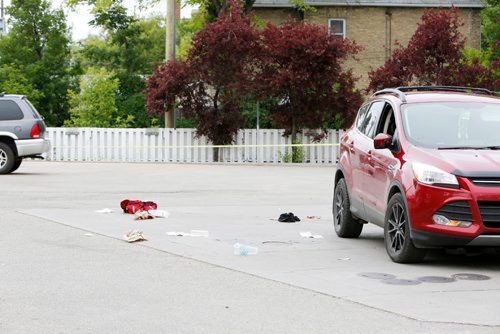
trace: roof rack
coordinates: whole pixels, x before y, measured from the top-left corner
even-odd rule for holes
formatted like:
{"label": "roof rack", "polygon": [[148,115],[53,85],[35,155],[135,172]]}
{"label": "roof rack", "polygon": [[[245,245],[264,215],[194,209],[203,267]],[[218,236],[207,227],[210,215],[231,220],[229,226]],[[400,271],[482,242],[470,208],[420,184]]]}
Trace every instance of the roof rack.
{"label": "roof rack", "polygon": [[467,87],[459,86],[408,86],[404,87],[397,87],[396,89],[403,92],[418,91],[434,91],[451,92],[470,93],[490,95],[496,95],[499,93],[482,88]]}
{"label": "roof rack", "polygon": [[500,92],[497,92],[482,88],[465,87],[457,86],[402,86],[404,87],[390,88],[384,89],[376,92],[371,96],[373,97],[384,94],[393,94],[398,96],[404,104],[406,101],[406,96],[403,92],[420,91],[427,91],[450,92],[469,93],[489,95],[500,96]]}
{"label": "roof rack", "polygon": [[406,102],[406,95],[398,88],[388,88],[376,92],[371,96],[373,97],[384,94],[392,94],[397,95],[400,100],[404,103]]}

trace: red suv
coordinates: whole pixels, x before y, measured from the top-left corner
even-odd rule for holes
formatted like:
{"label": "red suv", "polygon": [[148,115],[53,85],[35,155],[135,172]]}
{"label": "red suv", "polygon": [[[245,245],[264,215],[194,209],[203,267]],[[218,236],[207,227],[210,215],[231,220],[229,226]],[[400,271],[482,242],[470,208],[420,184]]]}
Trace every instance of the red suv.
{"label": "red suv", "polygon": [[388,255],[394,262],[405,263],[422,261],[428,248],[483,246],[500,246],[500,100],[495,93],[484,89],[456,87],[401,87],[396,89],[387,89],[377,92],[360,108],[353,126],[341,137],[339,162],[335,177],[335,187],[333,203],[333,214],[335,231],[340,238],[355,238],[359,236],[365,223],[369,222],[384,228],[384,241]]}

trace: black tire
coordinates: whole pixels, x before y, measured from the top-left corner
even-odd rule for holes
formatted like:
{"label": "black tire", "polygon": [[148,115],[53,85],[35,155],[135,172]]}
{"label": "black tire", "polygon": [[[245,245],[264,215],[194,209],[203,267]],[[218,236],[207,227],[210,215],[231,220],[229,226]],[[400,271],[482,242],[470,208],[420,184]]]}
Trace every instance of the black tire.
{"label": "black tire", "polygon": [[400,263],[410,263],[421,262],[424,258],[426,254],[426,250],[417,248],[414,245],[410,237],[410,224],[408,216],[408,210],[402,195],[399,192],[393,195],[389,201],[385,217],[384,232],[384,241],[387,253],[393,262]]}
{"label": "black tire", "polygon": [[23,160],[21,159],[23,158],[20,158],[16,159],[12,168],[10,172],[11,173],[17,170],[20,166]]}
{"label": "black tire", "polygon": [[344,178],[340,179],[335,187],[333,202],[333,221],[336,234],[340,237],[345,238],[357,238],[362,233],[363,225],[353,218],[350,209],[350,202],[346,184]]}
{"label": "black tire", "polygon": [[1,142],[0,143],[0,174],[6,174],[11,172],[15,162],[14,154],[13,151],[10,146],[5,143]]}

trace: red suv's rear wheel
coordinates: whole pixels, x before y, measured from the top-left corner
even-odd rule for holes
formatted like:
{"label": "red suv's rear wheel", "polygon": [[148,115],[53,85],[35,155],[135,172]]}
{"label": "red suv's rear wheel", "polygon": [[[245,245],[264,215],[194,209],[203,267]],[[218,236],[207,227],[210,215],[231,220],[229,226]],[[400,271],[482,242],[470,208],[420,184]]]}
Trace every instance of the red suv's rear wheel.
{"label": "red suv's rear wheel", "polygon": [[385,246],[388,254],[393,261],[399,263],[406,263],[419,262],[425,257],[426,251],[423,249],[416,248],[410,238],[410,227],[406,205],[401,194],[399,193],[393,195],[388,204],[387,211],[385,216],[384,237]]}
{"label": "red suv's rear wheel", "polygon": [[364,226],[353,218],[350,209],[350,202],[347,190],[347,187],[344,179],[342,177],[338,182],[335,188],[334,194],[333,205],[333,215],[334,227],[336,232],[339,237],[348,238],[357,238],[360,234]]}

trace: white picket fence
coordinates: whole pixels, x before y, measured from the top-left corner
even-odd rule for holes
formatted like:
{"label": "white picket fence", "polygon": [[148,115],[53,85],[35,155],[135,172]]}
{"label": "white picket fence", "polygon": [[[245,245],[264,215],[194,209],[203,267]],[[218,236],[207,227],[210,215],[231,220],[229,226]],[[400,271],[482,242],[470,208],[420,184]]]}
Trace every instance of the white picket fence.
{"label": "white picket fence", "polygon": [[[152,128],[141,129],[121,128],[48,128],[47,133],[51,143],[51,150],[47,155],[47,160],[58,161],[100,161],[123,162],[161,162],[184,163],[213,163],[213,146],[205,137],[196,138],[194,129],[174,129]],[[245,129],[239,131],[232,146],[219,149],[219,161],[230,163],[279,163],[283,162],[285,154],[291,151],[291,139],[283,136],[284,130],[272,129]],[[311,136],[299,136],[305,155],[304,162],[320,164],[333,164],[337,162],[339,132],[335,130],[330,130],[327,137],[319,143],[314,143]]]}

